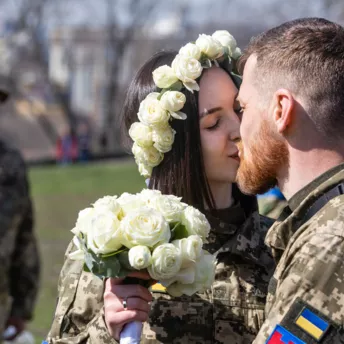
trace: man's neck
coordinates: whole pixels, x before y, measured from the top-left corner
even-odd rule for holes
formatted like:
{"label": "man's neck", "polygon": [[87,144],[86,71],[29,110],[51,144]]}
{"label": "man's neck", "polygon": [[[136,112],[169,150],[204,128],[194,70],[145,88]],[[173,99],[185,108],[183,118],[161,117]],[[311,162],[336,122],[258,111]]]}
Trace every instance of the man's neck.
{"label": "man's neck", "polygon": [[318,177],[330,169],[344,162],[344,154],[329,150],[320,150],[316,150],[303,152],[299,151],[295,152],[291,151],[289,165],[279,175],[278,180],[278,184],[282,192],[286,198],[288,200],[299,191]]}

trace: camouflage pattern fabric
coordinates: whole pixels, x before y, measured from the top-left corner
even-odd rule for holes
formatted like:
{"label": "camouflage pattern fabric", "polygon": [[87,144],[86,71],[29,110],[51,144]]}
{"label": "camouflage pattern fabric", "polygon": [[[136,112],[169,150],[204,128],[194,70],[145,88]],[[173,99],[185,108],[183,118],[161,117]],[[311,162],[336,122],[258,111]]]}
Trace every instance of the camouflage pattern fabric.
{"label": "camouflage pattern fabric", "polygon": [[[303,219],[311,205],[325,193],[344,181],[344,163],[323,175],[291,199],[289,203],[294,205],[293,210],[286,208],[281,215],[279,219],[270,229],[265,242],[270,246],[278,264],[270,284],[266,307],[266,319],[254,343],[259,344],[265,343],[277,324],[292,328],[293,319],[288,315],[297,304],[301,303],[310,307],[318,314],[334,326],[335,330],[325,333],[321,343],[344,343],[344,334],[342,329],[344,324],[344,195],[338,196],[332,199],[304,224]],[[307,343],[316,343],[315,339],[303,331],[301,339]]]}
{"label": "camouflage pattern fabric", "polygon": [[[240,208],[234,209],[234,213],[237,223],[239,211],[243,214],[240,224],[232,224],[219,221],[211,221],[213,229],[211,233],[209,243],[206,248],[213,253],[218,252],[218,262],[215,282],[212,289],[203,294],[198,294],[192,297],[186,297],[174,298],[163,292],[154,292],[149,322],[144,324],[141,343],[223,343],[244,344],[252,342],[264,321],[264,309],[268,284],[274,268],[274,264],[271,254],[264,244],[264,240],[268,227],[272,224],[271,220],[261,217],[257,212],[251,213],[247,219]],[[89,273],[82,271],[82,263],[77,261],[70,261],[67,257],[61,272],[58,290],[59,298],[51,329],[47,339],[47,343],[117,343],[109,335],[104,322],[103,309],[103,297],[104,285],[101,280]],[[75,249],[71,242],[67,254]],[[215,228],[212,222],[216,222]]]}
{"label": "camouflage pattern fabric", "polygon": [[29,320],[32,316],[33,308],[38,288],[39,272],[39,260],[36,242],[33,232],[33,216],[32,207],[26,173],[26,168],[23,160],[20,154],[16,151],[7,147],[4,143],[0,141],[0,334],[2,333],[8,316],[13,316]]}

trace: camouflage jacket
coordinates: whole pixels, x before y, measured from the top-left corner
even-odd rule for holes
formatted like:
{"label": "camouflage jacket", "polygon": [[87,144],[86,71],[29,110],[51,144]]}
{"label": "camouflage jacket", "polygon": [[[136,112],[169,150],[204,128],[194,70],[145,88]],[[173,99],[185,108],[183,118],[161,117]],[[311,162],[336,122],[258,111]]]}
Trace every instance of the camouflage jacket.
{"label": "camouflage jacket", "polygon": [[[239,219],[237,213],[243,210],[239,207],[233,210],[236,225],[210,219],[213,229],[211,233],[207,249],[213,253],[218,252],[218,261],[216,275],[216,280],[211,290],[203,294],[198,294],[192,297],[173,298],[162,291],[157,293],[152,286],[153,299],[149,323],[145,323],[142,336],[141,343],[251,343],[264,321],[264,309],[266,298],[268,282],[275,266],[271,255],[264,244],[264,240],[268,227],[272,224],[272,220],[260,217],[257,211],[246,218]],[[47,343],[117,343],[109,335],[103,318],[103,295],[104,285],[101,280],[89,273],[82,271],[82,261],[72,261],[66,257],[60,276],[58,290],[59,298],[52,326],[47,339]],[[75,249],[71,243],[66,254]]]}
{"label": "camouflage jacket", "polygon": [[29,320],[32,316],[33,307],[37,292],[39,275],[39,261],[35,238],[33,232],[33,214],[26,172],[26,167],[20,154],[16,151],[11,149],[0,141],[0,333],[2,333],[5,323],[9,315],[18,317]]}
{"label": "camouflage jacket", "polygon": [[344,320],[344,195],[338,195],[332,199],[326,198],[328,202],[307,220],[307,213],[319,198],[344,181],[344,164],[329,171],[318,178],[295,195],[289,202],[289,207],[285,208],[277,222],[271,227],[267,235],[266,242],[272,249],[272,253],[278,262],[275,272],[269,286],[266,308],[266,319],[254,343],[258,344],[267,343],[329,343],[344,343],[344,334],[343,330]]}

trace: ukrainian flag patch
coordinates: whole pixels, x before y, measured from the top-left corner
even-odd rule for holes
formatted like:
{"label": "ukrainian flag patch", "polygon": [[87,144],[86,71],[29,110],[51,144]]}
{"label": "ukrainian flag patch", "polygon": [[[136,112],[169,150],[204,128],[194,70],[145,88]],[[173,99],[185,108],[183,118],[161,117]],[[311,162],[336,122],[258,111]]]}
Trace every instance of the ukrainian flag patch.
{"label": "ukrainian flag patch", "polygon": [[300,339],[280,325],[276,325],[276,326],[271,335],[268,339],[266,343],[267,344],[306,344],[305,342]]}
{"label": "ukrainian flag patch", "polygon": [[313,312],[308,308],[304,307],[300,314],[295,321],[296,325],[311,336],[318,341],[322,338],[328,329],[329,329],[330,325],[328,322],[321,318]]}

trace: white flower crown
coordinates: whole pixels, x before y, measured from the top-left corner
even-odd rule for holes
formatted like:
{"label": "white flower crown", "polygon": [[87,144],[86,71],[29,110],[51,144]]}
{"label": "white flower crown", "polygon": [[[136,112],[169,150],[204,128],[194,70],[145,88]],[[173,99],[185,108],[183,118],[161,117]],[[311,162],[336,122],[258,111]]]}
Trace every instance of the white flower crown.
{"label": "white flower crown", "polygon": [[151,93],[141,102],[138,113],[139,122],[133,123],[130,128],[129,133],[134,142],[132,149],[140,174],[147,178],[150,177],[153,167],[159,165],[164,158],[164,154],[171,150],[174,139],[176,133],[169,124],[170,120],[174,119],[185,120],[188,116],[181,111],[185,105],[186,99],[185,95],[179,91],[185,87],[192,93],[199,90],[199,86],[196,81],[201,75],[204,68],[211,68],[213,61],[216,65],[218,59],[230,58],[235,60],[240,57],[241,51],[232,35],[227,30],[220,30],[215,32],[212,36],[201,34],[195,43],[188,43],[181,48],[173,61],[171,66],[165,65],[159,67],[153,71],[153,79],[155,84],[161,91]]}

